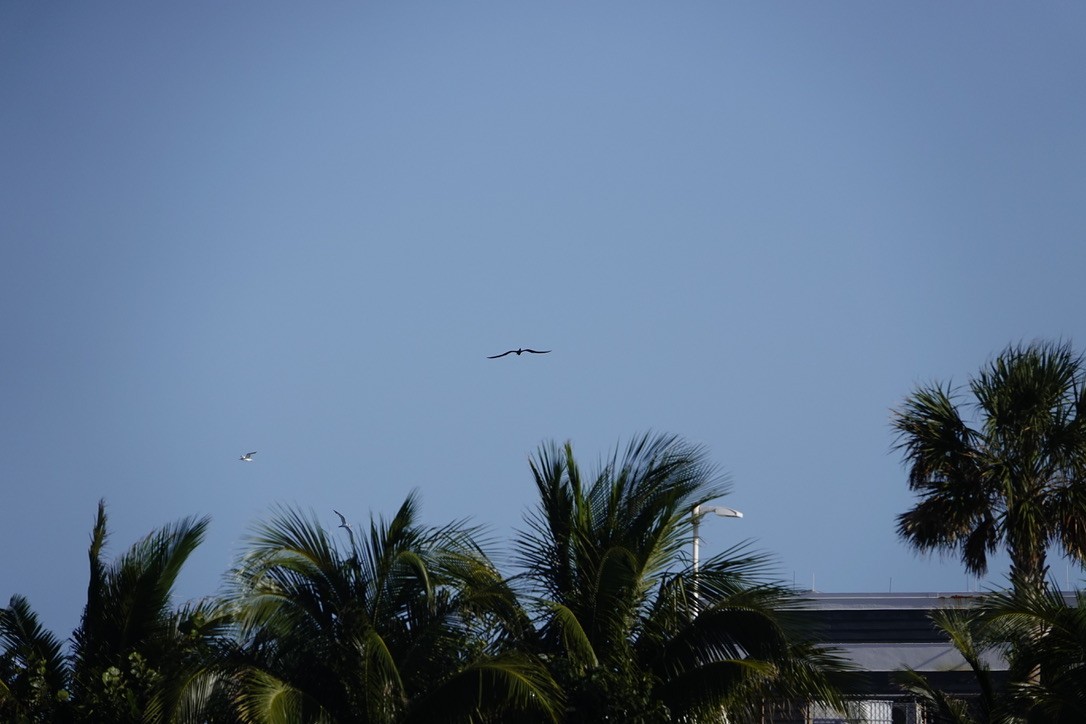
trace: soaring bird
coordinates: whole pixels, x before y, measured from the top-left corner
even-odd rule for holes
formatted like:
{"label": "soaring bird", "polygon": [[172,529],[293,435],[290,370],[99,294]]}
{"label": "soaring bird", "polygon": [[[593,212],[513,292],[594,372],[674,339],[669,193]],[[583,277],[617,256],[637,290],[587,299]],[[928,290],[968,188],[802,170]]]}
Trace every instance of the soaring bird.
{"label": "soaring bird", "polygon": [[[343,514],[333,508],[333,512],[340,518],[340,525],[338,526],[346,530],[350,540],[352,550],[355,550],[355,541],[352,528],[347,522]],[[351,560],[357,560],[353,555]]]}
{"label": "soaring bird", "polygon": [[253,457],[258,451],[252,451],[240,456],[239,461],[253,462]]}
{"label": "soaring bird", "polygon": [[503,353],[486,357],[489,359],[495,359],[503,357],[510,354],[520,355],[526,352],[534,354],[545,354],[550,352],[551,350],[540,351],[526,348],[522,348],[520,349],[510,350]]}

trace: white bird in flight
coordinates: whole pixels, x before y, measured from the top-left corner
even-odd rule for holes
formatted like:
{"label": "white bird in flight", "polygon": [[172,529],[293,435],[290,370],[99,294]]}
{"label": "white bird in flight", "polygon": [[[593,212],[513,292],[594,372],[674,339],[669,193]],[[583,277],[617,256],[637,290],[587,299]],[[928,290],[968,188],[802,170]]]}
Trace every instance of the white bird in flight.
{"label": "white bird in flight", "polygon": [[252,451],[240,456],[239,461],[253,462],[253,455],[255,455],[257,451]]}
{"label": "white bird in flight", "polygon": [[353,531],[350,524],[348,524],[343,514],[333,508],[333,512],[340,518],[340,524],[339,526],[347,531],[351,544],[352,551],[355,549],[355,540],[353,535]]}

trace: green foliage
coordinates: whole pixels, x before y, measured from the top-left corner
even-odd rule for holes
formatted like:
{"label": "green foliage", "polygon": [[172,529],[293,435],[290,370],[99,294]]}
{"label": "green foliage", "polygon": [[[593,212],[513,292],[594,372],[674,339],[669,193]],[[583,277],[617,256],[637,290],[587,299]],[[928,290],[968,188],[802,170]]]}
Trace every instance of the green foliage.
{"label": "green foliage", "polygon": [[543,446],[531,464],[540,500],[518,542],[519,563],[525,572],[521,584],[533,604],[543,654],[568,698],[566,722],[657,722],[719,719],[726,708],[732,722],[756,718],[769,699],[815,699],[839,701],[826,675],[840,667],[838,659],[808,643],[782,612],[800,604],[787,590],[768,581],[766,558],[739,547],[705,562],[695,573],[684,554],[691,541],[693,508],[728,490],[700,449],[673,436],[645,436],[634,439],[620,455],[618,451],[587,478],[574,458],[571,446]]}
{"label": "green foliage", "polygon": [[[1086,720],[1086,596],[1079,594],[1073,605],[1069,605],[1062,594],[1052,586],[1039,591],[1031,587],[989,594],[981,604],[968,610],[936,611],[932,619],[969,665],[977,680],[980,698],[972,705],[938,690],[921,673],[911,670],[903,671],[899,680],[906,689],[926,700],[941,722],[952,724],[1013,724],[1039,722],[1070,724]],[[1007,657],[1009,665],[1007,680],[997,686],[983,656],[991,650]]]}
{"label": "green foliage", "polygon": [[[981,706],[970,709],[930,687],[920,674],[906,672],[907,686],[927,697],[947,721],[1081,721],[1086,672],[1082,668],[1084,641],[1080,608],[1069,607],[1045,585],[1048,547],[1057,547],[1077,561],[1086,562],[1086,362],[1067,345],[1038,342],[1025,346],[1009,346],[970,381],[971,406],[959,405],[960,392],[944,385],[921,386],[895,411],[893,423],[909,470],[909,487],[920,495],[915,507],[898,517],[898,535],[921,551],[958,551],[968,571],[985,574],[989,555],[1004,546],[1010,555],[1012,593],[992,595],[981,608],[964,617],[942,617],[937,621],[974,670],[982,689]],[[997,691],[977,652],[996,645],[1011,658],[1011,685]],[[971,407],[976,419],[966,417]]]}
{"label": "green foliage", "polygon": [[208,522],[191,518],[164,527],[139,541],[115,562],[107,562],[101,557],[107,535],[105,507],[100,502],[92,535],[88,597],[81,622],[72,637],[73,649],[67,656],[56,638],[43,630],[24,599],[14,596],[8,608],[0,611],[0,641],[5,645],[0,660],[0,711],[13,721],[40,722],[89,721],[132,722],[180,721],[180,711],[194,712],[189,686],[214,659],[224,630],[220,614],[209,603],[174,611],[170,602],[173,586],[186,559],[201,541]]}
{"label": "green foliage", "polygon": [[980,623],[978,610],[954,609],[941,609],[932,612],[932,620],[936,627],[944,633],[969,666],[977,682],[980,695],[977,701],[971,705],[963,700],[949,695],[935,688],[921,672],[908,668],[901,672],[898,678],[899,682],[904,688],[927,702],[928,706],[942,724],[977,724],[998,721],[1000,717],[1000,700],[989,668],[984,659],[985,654],[990,651],[1003,648],[1001,642],[994,638]]}
{"label": "green foliage", "polygon": [[427,721],[436,712],[445,721],[490,721],[512,712],[552,719],[561,697],[552,680],[533,655],[510,648],[527,621],[498,573],[474,541],[473,530],[457,522],[438,529],[418,525],[416,497],[411,494],[391,521],[371,521],[367,535],[358,540],[350,529],[345,550],[314,520],[285,507],[256,529],[233,575],[228,598],[237,616],[243,649],[238,699],[242,720],[258,722],[296,721],[381,722]]}
{"label": "green foliage", "polygon": [[1031,720],[1061,723],[1086,721],[1086,595],[1078,594],[1074,605],[1068,605],[1063,596],[1053,585],[1043,590],[1027,589],[991,594],[981,609],[981,622],[990,636],[1007,643],[1011,664],[1010,673],[1011,681],[1006,691],[1007,708]]}
{"label": "green foliage", "polygon": [[[207,530],[207,519],[188,518],[154,531],[112,562],[103,556],[107,533],[104,505],[100,504],[90,543],[88,601],[68,655],[19,596],[0,615],[0,720],[18,722],[243,722],[278,723],[549,722],[762,722],[795,704],[814,700],[845,708],[831,680],[845,665],[800,625],[803,601],[772,578],[768,557],[740,544],[693,567],[690,555],[694,508],[729,491],[702,449],[672,436],[644,435],[617,450],[589,474],[581,470],[570,446],[543,445],[530,463],[539,498],[515,544],[519,575],[505,578],[479,544],[479,530],[459,521],[438,528],[420,524],[416,495],[409,495],[395,515],[331,536],[313,516],[285,506],[254,527],[220,598],[175,608],[170,598],[178,573]],[[996,493],[1017,490],[1010,482],[1028,479],[1052,496],[1044,505],[1031,500],[1032,519],[1063,515],[1056,523],[1037,524],[1042,539],[1058,530],[1072,543],[1081,522],[1076,447],[1078,409],[1052,413],[1063,422],[1038,435],[1043,415],[1030,417],[1000,398],[983,403],[1006,422],[976,431],[956,422],[950,397],[923,390],[899,417],[904,446],[914,463],[911,482],[931,494],[902,524],[921,546],[963,545],[976,563],[1001,535],[1023,551],[1021,531]],[[1061,611],[1044,609],[1034,600],[1015,599],[1001,608],[965,622],[941,621],[981,677],[981,648],[999,640],[1028,675],[1008,692],[989,691],[988,718],[1027,710],[1068,722],[1081,713],[1081,621]],[[1010,457],[1012,421],[1044,456],[1031,458],[1033,477],[1006,473],[1024,470],[1021,456],[997,475],[992,457],[979,466],[978,451]],[[943,697],[947,717],[976,714]],[[934,514],[949,502],[959,506],[939,518]],[[973,389],[979,398],[995,378]],[[960,532],[979,520],[983,531]]]}
{"label": "green foliage", "polygon": [[0,714],[6,722],[44,722],[61,721],[69,699],[67,670],[60,642],[50,633],[42,628],[36,615],[22,596],[13,596],[7,609],[0,609],[0,641],[3,645],[3,652],[0,656]]}

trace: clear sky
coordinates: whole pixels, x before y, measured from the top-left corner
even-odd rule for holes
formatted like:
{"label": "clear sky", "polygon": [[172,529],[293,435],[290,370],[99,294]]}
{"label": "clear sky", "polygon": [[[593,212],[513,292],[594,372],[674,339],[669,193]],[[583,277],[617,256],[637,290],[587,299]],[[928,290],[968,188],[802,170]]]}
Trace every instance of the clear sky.
{"label": "clear sky", "polygon": [[[502,550],[534,499],[527,458],[544,440],[570,441],[587,464],[641,431],[673,432],[705,447],[734,487],[723,503],[744,511],[744,520],[709,519],[702,529],[707,556],[745,538],[778,557],[781,578],[825,591],[960,591],[970,586],[957,559],[919,558],[895,538],[895,519],[912,501],[889,423],[890,412],[919,382],[962,382],[1010,342],[1063,338],[1086,350],[1086,5],[1079,3],[693,2],[49,2],[8,0],[0,7],[0,601],[24,593],[52,630],[68,635],[85,599],[87,546],[97,500],[107,500],[114,556],[151,529],[188,515],[210,514],[213,526],[180,583],[184,598],[215,592],[248,527],[278,502],[310,508],[333,529],[335,507],[356,522],[391,513],[417,487],[428,523],[466,517],[487,526]],[[485,357],[520,345],[553,350],[548,356]],[[1002,580],[1006,563],[997,558],[989,583]]]}

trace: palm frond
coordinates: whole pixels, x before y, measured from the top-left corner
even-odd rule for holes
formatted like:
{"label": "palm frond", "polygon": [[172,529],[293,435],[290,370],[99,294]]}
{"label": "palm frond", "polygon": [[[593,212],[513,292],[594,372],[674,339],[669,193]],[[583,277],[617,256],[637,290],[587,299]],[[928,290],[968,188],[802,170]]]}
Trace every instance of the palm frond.
{"label": "palm frond", "polygon": [[70,669],[59,640],[42,626],[38,617],[25,597],[17,595],[11,597],[8,607],[0,611],[0,711],[7,707],[13,707],[28,716],[34,711],[54,709],[58,695],[68,687]]}
{"label": "palm frond", "polygon": [[102,608],[105,603],[106,579],[106,568],[102,558],[102,552],[107,539],[107,519],[104,499],[99,499],[88,552],[90,574],[89,578],[87,598],[80,624],[72,635],[75,660],[85,660],[89,655],[87,649],[93,641],[97,641],[102,638],[98,630],[102,625]]}
{"label": "palm frond", "polygon": [[0,642],[4,647],[5,654],[25,666],[31,661],[39,661],[45,664],[45,670],[56,677],[56,684],[63,684],[63,674],[65,667],[65,661],[62,644],[58,638],[43,627],[37,615],[32,609],[27,599],[20,595],[13,595],[7,609],[0,609]]}
{"label": "palm frond", "polygon": [[295,509],[276,505],[270,519],[256,524],[246,538],[247,553],[244,560],[248,575],[259,576],[263,570],[275,568],[286,568],[318,577],[329,571],[334,570],[339,560],[334,544],[312,514],[306,515]]}
{"label": "palm frond", "polygon": [[542,602],[551,614],[544,626],[544,637],[551,631],[561,642],[564,653],[575,667],[582,670],[599,664],[599,658],[593,646],[591,639],[573,611],[568,607],[556,602]]}
{"label": "palm frond", "polygon": [[758,683],[770,680],[777,674],[777,667],[769,662],[746,658],[725,658],[707,662],[698,667],[683,671],[664,680],[654,693],[666,706],[676,719],[680,720],[726,709],[731,713],[738,713],[746,703],[743,694],[746,689],[756,688]]}
{"label": "palm frond", "polygon": [[385,639],[375,629],[367,628],[354,642],[363,662],[368,691],[373,692],[389,691],[396,697],[402,696],[404,686],[396,660]]}
{"label": "palm frond", "polygon": [[[983,657],[984,653],[998,647],[1000,643],[983,627],[978,625],[978,613],[972,610],[950,609],[937,609],[930,615],[934,625],[946,635],[949,641],[967,663],[977,682],[981,694],[978,704],[982,718],[987,718],[997,705],[995,688],[990,670]],[[944,705],[936,701],[942,710]]]}
{"label": "palm frond", "polygon": [[148,724],[202,724],[208,720],[208,712],[215,704],[215,698],[219,693],[226,679],[222,673],[201,667],[170,678],[164,687],[156,691],[144,710],[142,719]]}
{"label": "palm frond", "polygon": [[560,722],[563,711],[563,695],[556,682],[539,662],[521,653],[511,652],[504,655],[474,662],[452,676],[424,698],[416,702],[407,713],[404,722],[442,722],[511,721],[515,717],[519,720],[534,715],[551,722]]}
{"label": "palm frond", "polygon": [[104,594],[107,600],[103,608],[104,624],[112,641],[121,649],[162,631],[169,616],[172,591],[183,565],[201,542],[209,522],[207,517],[199,519],[188,518],[161,528],[137,542],[114,564],[106,568]]}
{"label": "palm frond", "polygon": [[318,703],[301,691],[282,680],[267,672],[258,670],[249,670],[243,676],[242,686],[237,701],[238,712],[244,721],[254,724],[331,724],[335,721]]}
{"label": "palm frond", "polygon": [[1014,706],[1023,711],[1035,710],[1052,721],[1079,721],[1086,715],[1086,595],[1079,594],[1073,605],[1069,604],[1054,585],[1040,590],[1030,587],[991,594],[978,610],[979,619],[991,636],[1010,644],[1012,683],[1009,687],[1009,696]]}
{"label": "palm frond", "polygon": [[896,680],[902,688],[918,697],[932,709],[938,712],[939,720],[948,724],[976,724],[976,719],[971,715],[967,703],[960,699],[953,697],[933,686],[926,676],[911,668],[907,668],[897,673]]}

